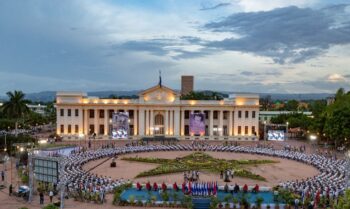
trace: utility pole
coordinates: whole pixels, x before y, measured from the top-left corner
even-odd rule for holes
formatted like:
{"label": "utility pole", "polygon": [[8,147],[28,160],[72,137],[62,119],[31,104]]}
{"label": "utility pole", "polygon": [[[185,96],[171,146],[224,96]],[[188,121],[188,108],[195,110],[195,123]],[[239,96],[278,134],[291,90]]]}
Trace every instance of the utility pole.
{"label": "utility pole", "polygon": [[29,172],[29,195],[28,202],[31,202],[32,200],[33,192],[34,188],[34,184],[33,180],[34,182],[33,166],[33,154],[34,154],[31,149],[28,153]]}
{"label": "utility pole", "polygon": [[62,162],[65,160],[61,159],[64,157],[60,157],[62,158],[58,161],[59,171],[59,175],[57,176],[61,177],[58,179],[62,180],[60,182],[60,209],[63,209],[64,207],[65,190],[65,183],[67,183],[63,181],[64,179],[63,180],[64,167]]}
{"label": "utility pole", "polygon": [[267,139],[266,126],[266,119],[264,122],[264,140],[266,143]]}

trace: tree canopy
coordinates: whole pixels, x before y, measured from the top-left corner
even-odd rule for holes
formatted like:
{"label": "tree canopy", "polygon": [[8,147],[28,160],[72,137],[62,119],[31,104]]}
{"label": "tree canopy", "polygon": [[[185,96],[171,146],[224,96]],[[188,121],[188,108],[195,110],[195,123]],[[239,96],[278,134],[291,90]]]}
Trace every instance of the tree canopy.
{"label": "tree canopy", "polygon": [[29,112],[29,109],[27,105],[30,102],[27,100],[25,100],[25,95],[22,91],[18,91],[16,90],[13,92],[8,92],[6,93],[9,98],[9,100],[4,103],[2,107],[2,111],[6,117],[11,118],[18,118],[23,117],[23,115]]}
{"label": "tree canopy", "polygon": [[206,91],[200,92],[196,92],[192,91],[187,94],[182,96],[181,97],[182,100],[221,100],[225,97],[227,96],[227,95],[219,93],[219,92]]}

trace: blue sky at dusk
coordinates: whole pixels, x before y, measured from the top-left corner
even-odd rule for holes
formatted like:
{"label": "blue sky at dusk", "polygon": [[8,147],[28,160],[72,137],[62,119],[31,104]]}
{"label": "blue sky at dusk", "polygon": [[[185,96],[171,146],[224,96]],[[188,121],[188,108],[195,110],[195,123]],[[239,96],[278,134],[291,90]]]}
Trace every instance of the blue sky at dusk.
{"label": "blue sky at dusk", "polygon": [[279,93],[334,93],[340,86],[350,91],[350,5],[348,1],[304,0],[225,0],[137,0],[49,0],[33,0],[29,1],[5,0],[0,2],[0,95],[4,95],[7,91],[17,89],[29,92],[56,90],[96,91],[105,90],[137,90],[147,88],[157,83],[158,71],[162,71],[163,83],[171,88],[180,89],[180,75],[195,75],[195,89],[206,89],[232,91]]}

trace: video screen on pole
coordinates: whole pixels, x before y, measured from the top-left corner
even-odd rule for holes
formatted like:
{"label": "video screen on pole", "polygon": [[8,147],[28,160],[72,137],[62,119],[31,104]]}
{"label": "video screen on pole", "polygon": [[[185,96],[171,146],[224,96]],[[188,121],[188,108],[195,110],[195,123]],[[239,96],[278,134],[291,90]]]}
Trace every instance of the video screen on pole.
{"label": "video screen on pole", "polygon": [[203,113],[191,113],[190,116],[190,135],[199,136],[204,135],[205,133],[205,114]]}
{"label": "video screen on pole", "polygon": [[284,141],[285,139],[285,132],[282,130],[269,130],[268,133],[268,140],[275,141]]}
{"label": "video screen on pole", "polygon": [[129,124],[129,116],[128,112],[115,112],[117,113],[113,113],[112,118],[112,131],[111,131],[113,140],[114,139],[124,139],[128,138]]}

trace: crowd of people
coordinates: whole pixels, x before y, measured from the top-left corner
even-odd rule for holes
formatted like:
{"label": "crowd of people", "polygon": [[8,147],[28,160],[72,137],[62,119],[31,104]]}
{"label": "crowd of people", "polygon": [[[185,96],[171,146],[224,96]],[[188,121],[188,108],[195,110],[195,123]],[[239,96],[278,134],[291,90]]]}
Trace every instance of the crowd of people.
{"label": "crowd of people", "polygon": [[279,186],[300,194],[303,199],[308,197],[312,198],[316,201],[323,195],[335,199],[344,192],[345,186],[346,161],[327,157],[322,155],[314,154],[307,154],[294,149],[275,149],[272,147],[229,145],[189,144],[158,145],[152,144],[144,145],[134,144],[130,144],[127,146],[104,146],[96,150],[87,150],[76,152],[66,157],[63,163],[64,171],[61,175],[60,182],[65,184],[66,188],[69,193],[79,192],[99,194],[102,198],[107,193],[112,191],[116,187],[130,181],[123,179],[116,180],[105,176],[98,176],[82,169],[83,165],[90,161],[105,158],[111,158],[121,154],[143,152],[166,151],[196,151],[200,150],[205,151],[234,152],[263,155],[284,158],[301,162],[315,167],[321,172],[317,175],[306,179],[293,181],[281,182]]}
{"label": "crowd of people", "polygon": [[186,170],[183,175],[184,175],[184,182],[189,182],[187,181],[194,182],[199,181],[199,174],[200,174],[198,170],[193,170],[191,171],[186,172]]}

